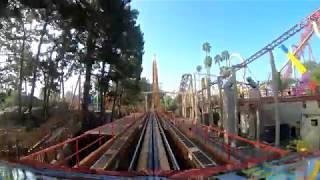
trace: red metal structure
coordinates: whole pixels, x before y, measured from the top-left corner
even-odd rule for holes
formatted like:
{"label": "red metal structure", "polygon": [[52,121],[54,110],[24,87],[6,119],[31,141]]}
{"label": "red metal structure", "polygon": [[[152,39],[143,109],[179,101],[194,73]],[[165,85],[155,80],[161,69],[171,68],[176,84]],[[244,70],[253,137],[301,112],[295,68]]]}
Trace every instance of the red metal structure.
{"label": "red metal structure", "polygon": [[[293,54],[299,58],[302,51],[303,54],[304,49],[307,45],[308,49],[308,51],[309,59],[307,60],[315,61],[315,58],[312,53],[312,49],[309,43],[308,43],[314,33],[312,26],[312,22],[314,21],[317,22],[320,17],[320,13],[319,10],[317,10],[309,16],[310,17],[306,19],[301,22],[301,24],[305,24],[304,26],[304,30],[301,34],[300,41],[298,45],[298,46],[295,47]],[[287,79],[291,75],[292,71],[292,65],[291,61],[288,60],[288,61],[284,67],[281,70],[286,67],[286,70],[283,79]]]}
{"label": "red metal structure", "polygon": [[[285,156],[289,152],[261,143],[252,141],[236,135],[225,133],[223,130],[213,127],[197,124],[185,119],[173,118],[163,114],[160,116],[167,119],[178,128],[183,129],[187,135],[204,140],[205,146],[215,152],[226,160],[226,164],[221,166],[198,169],[191,169],[179,171],[175,171],[171,170],[167,171],[150,172],[118,171],[100,170],[90,169],[79,165],[80,157],[83,157],[82,153],[94,145],[101,144],[112,140],[121,133],[126,131],[135,121],[133,118],[126,118],[120,121],[123,126],[122,130],[115,131],[114,135],[110,136],[110,132],[106,133],[103,129],[107,127],[112,127],[112,123],[97,128],[81,135],[45,149],[22,158],[19,162],[30,165],[34,167],[68,171],[73,172],[78,172],[94,174],[118,176],[156,175],[169,177],[183,177],[210,176],[219,173],[251,167],[268,160]],[[232,146],[230,142],[235,141],[254,147],[265,154],[261,157],[250,156],[250,154],[243,154],[243,152],[237,148]],[[53,163],[48,162],[49,158],[49,154],[56,154],[67,145],[71,145],[75,152]],[[99,135],[96,139],[80,149],[78,142],[84,139],[88,138],[93,135]],[[224,142],[211,136],[227,137],[230,141]],[[69,167],[67,163],[70,159],[75,159],[75,166]],[[231,160],[235,157],[242,157],[241,161]]]}
{"label": "red metal structure", "polygon": [[[288,30],[281,35],[270,43],[261,49],[245,60],[245,61],[238,65],[236,66],[240,68],[245,67],[249,64],[262,56],[268,52],[272,50],[277,47],[285,41],[299,32],[303,29],[305,28],[305,30],[301,38],[307,39],[309,31],[309,27],[311,27],[311,24],[313,21],[318,22],[320,17],[320,9],[318,9],[315,11]],[[299,48],[297,48],[297,51],[300,51]]]}

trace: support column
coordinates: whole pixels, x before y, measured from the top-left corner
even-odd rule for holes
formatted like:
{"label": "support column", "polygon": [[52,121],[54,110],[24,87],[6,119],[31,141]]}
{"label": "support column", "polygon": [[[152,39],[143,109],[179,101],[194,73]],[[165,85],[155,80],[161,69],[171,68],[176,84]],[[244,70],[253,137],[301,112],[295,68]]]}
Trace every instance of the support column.
{"label": "support column", "polygon": [[194,95],[193,93],[194,101],[194,109],[195,117],[196,121],[199,121],[198,112],[198,98],[196,82],[196,75],[194,72]]}
{"label": "support column", "polygon": [[269,51],[270,57],[270,62],[272,70],[272,86],[273,94],[275,109],[275,146],[279,147],[280,143],[280,119],[279,110],[278,93],[278,87],[277,78],[278,72],[277,72],[274,60],[274,57],[272,51]]}
{"label": "support column", "polygon": [[148,94],[145,94],[145,112],[148,112]]}
{"label": "support column", "polygon": [[184,92],[182,95],[182,115],[185,119],[186,117],[186,95]]}
{"label": "support column", "polygon": [[218,76],[217,80],[218,82],[219,98],[219,105],[220,115],[220,119],[219,119],[221,126],[223,123],[223,101],[222,97],[223,99],[222,94],[222,80],[221,78],[223,77],[219,76]]}
{"label": "support column", "polygon": [[223,114],[224,112],[223,127],[224,129],[227,133],[236,134],[235,130],[236,124],[235,119],[235,107],[236,105],[234,101],[235,100],[234,95],[234,89],[235,83],[233,77],[230,77],[223,86],[224,91],[223,102]]}
{"label": "support column", "polygon": [[258,92],[258,97],[259,99],[257,104],[256,119],[257,117],[256,122],[256,138],[257,142],[260,142],[260,133],[261,127],[261,123],[260,119],[261,121],[260,115],[261,117],[261,111],[262,107],[261,98],[262,97],[260,89],[260,85],[259,82],[257,86]]}
{"label": "support column", "polygon": [[232,67],[232,74],[233,90],[234,106],[234,120],[235,122],[234,127],[234,131],[237,136],[238,132],[238,123],[239,125],[238,114],[239,110],[238,109],[238,96],[237,87],[236,76],[236,72],[235,67]]}
{"label": "support column", "polygon": [[191,74],[190,75],[190,82],[189,87],[190,85],[189,96],[191,106],[190,117],[190,118],[194,120],[195,118],[195,99],[194,94],[195,96],[193,85],[194,85],[193,82],[193,78]]}
{"label": "support column", "polygon": [[207,78],[207,114],[208,112],[209,125],[212,125],[213,123],[212,113],[211,100],[211,84],[210,73]]}
{"label": "support column", "polygon": [[257,117],[256,122],[256,138],[257,142],[260,142],[260,111],[259,106],[256,111],[256,119]]}

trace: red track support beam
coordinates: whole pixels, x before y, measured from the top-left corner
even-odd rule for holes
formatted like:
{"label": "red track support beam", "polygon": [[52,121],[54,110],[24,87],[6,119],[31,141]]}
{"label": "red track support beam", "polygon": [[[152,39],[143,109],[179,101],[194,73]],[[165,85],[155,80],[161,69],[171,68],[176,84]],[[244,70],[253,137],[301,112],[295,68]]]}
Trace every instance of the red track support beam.
{"label": "red track support beam", "polygon": [[79,167],[79,160],[80,162],[79,157],[79,152],[78,147],[79,149],[78,144],[78,140],[76,140],[76,159],[77,167]]}

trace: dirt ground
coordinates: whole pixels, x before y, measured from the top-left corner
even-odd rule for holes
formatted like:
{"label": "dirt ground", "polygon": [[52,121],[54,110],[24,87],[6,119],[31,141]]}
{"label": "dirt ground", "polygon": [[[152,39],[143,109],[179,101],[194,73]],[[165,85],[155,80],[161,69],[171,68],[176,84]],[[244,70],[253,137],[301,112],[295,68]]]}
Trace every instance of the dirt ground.
{"label": "dirt ground", "polygon": [[45,137],[49,138],[45,141],[47,146],[60,142],[77,133],[81,129],[81,124],[79,114],[81,113],[74,112],[64,113],[58,113],[53,115],[44,123],[38,128],[34,128],[28,131],[26,128],[0,128],[0,159],[4,159],[11,158],[12,156],[16,157],[17,149],[15,144],[18,144],[20,156],[25,155],[30,148]]}

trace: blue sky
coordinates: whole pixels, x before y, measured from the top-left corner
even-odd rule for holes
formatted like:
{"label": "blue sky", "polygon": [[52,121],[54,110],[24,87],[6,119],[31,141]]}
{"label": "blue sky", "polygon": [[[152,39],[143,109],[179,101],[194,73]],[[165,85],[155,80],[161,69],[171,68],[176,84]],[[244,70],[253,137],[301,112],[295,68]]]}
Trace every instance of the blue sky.
{"label": "blue sky", "polygon": [[[156,54],[158,63],[159,79],[162,89],[167,90],[177,90],[182,73],[194,73],[197,65],[203,65],[204,53],[202,50],[202,45],[206,40],[212,45],[211,56],[213,57],[224,50],[231,52],[239,52],[244,58],[248,57],[269,43],[313,11],[320,7],[320,0],[276,0],[271,1],[255,0],[246,1],[242,0],[227,0],[229,1],[218,0],[133,0],[132,7],[136,9],[140,12],[138,20],[144,34],[145,42],[145,51],[143,63],[143,73],[141,74],[151,80],[152,62],[153,55]],[[250,65],[249,68],[254,79],[259,80],[267,79],[270,73],[270,68],[268,55],[265,55]],[[310,44],[312,45],[314,55],[319,62],[320,55],[320,40],[315,35],[311,40]],[[279,68],[287,59],[285,55],[278,47],[274,51],[277,68]],[[299,42],[300,33],[284,43],[288,47]],[[214,64],[211,73],[217,74],[217,68]],[[236,59],[233,64],[238,63]]]}

